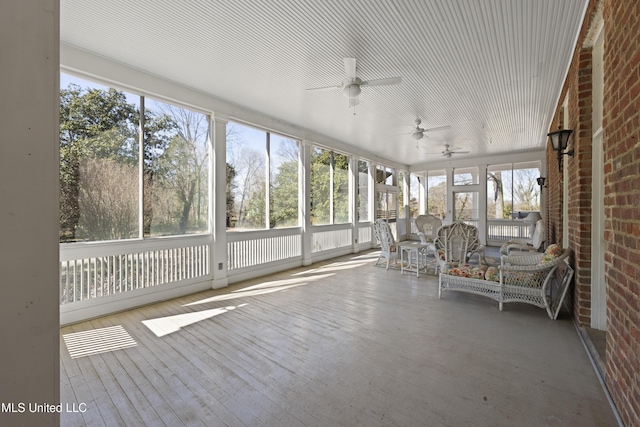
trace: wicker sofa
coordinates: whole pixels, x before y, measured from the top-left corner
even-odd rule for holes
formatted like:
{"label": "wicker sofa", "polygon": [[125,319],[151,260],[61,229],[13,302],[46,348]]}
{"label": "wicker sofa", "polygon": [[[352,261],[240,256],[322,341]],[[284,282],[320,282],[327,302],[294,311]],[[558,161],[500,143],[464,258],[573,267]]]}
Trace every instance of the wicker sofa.
{"label": "wicker sofa", "polygon": [[465,292],[485,296],[493,299],[499,303],[499,309],[503,310],[503,303],[516,302],[528,303],[546,309],[547,313],[551,319],[556,319],[559,310],[556,308],[564,296],[565,287],[557,300],[552,301],[552,285],[557,285],[555,273],[559,266],[569,254],[569,249],[563,249],[556,245],[552,245],[543,253],[503,256],[501,260],[501,265],[497,267],[458,265],[445,265],[441,270],[439,277],[439,299],[443,290]]}

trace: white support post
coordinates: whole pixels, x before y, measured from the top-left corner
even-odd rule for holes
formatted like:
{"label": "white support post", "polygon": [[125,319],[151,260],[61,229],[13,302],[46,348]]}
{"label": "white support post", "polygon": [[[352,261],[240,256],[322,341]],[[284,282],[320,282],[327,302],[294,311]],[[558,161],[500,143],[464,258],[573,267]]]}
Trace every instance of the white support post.
{"label": "white support post", "polygon": [[349,216],[352,227],[352,243],[353,253],[359,253],[358,244],[358,214],[357,210],[359,177],[358,172],[358,156],[351,156],[349,166]]}
{"label": "white support post", "polygon": [[411,234],[411,229],[410,206],[409,207],[410,199],[410,173],[406,171],[403,174],[403,180],[401,188],[402,188],[403,204],[402,208],[404,213],[405,224],[405,228],[404,233],[405,239],[409,238]]}
{"label": "white support post", "polygon": [[310,162],[311,154],[311,147],[306,141],[301,142],[299,165],[299,176],[301,181],[299,188],[299,215],[301,227],[302,249],[302,262],[305,267],[312,264],[311,220],[310,216],[311,204],[310,196],[311,174],[311,166]]}
{"label": "white support post", "polygon": [[216,289],[228,286],[227,271],[226,211],[226,173],[226,130],[228,121],[226,117],[216,114],[211,121],[211,145],[210,167],[212,179],[209,180],[209,215],[210,229],[212,233],[212,244],[210,252],[210,268],[213,278],[212,288]]}
{"label": "white support post", "polygon": [[[0,275],[1,279],[0,316],[3,345],[0,373],[2,388],[0,426],[55,426],[60,424],[60,414],[57,410],[34,411],[19,411],[19,404],[46,403],[53,408],[60,403],[60,350],[59,183],[59,144],[60,2],[56,0],[27,1],[3,0],[0,15],[0,61],[2,65],[2,78],[0,82],[0,127],[3,137],[0,147],[0,181],[2,237],[0,241]],[[87,410],[95,410],[92,402],[87,401]],[[81,403],[85,396],[78,396]]]}
{"label": "white support post", "polygon": [[271,173],[271,161],[270,163],[271,155],[271,145],[270,143],[271,139],[271,135],[268,131],[266,134],[265,167],[265,183],[266,181],[265,190],[265,223],[264,225],[266,230],[270,230],[270,217],[271,213],[270,204],[270,195]]}
{"label": "white support post", "polygon": [[478,217],[478,227],[480,241],[482,245],[487,245],[487,228],[488,230],[487,221],[487,164],[481,164],[478,166],[479,176]]}
{"label": "white support post", "polygon": [[369,162],[368,175],[368,200],[367,198],[368,206],[369,220],[371,224],[371,247],[375,247],[377,244],[373,230],[373,225],[376,219],[376,185],[375,174],[376,170],[374,162]]}
{"label": "white support post", "polygon": [[446,186],[447,190],[446,194],[447,202],[447,212],[445,220],[449,223],[452,223],[454,220],[454,207],[455,203],[454,186],[454,172],[453,168],[449,167],[446,170]]}
{"label": "white support post", "polygon": [[142,239],[144,236],[144,211],[145,201],[144,182],[145,166],[144,158],[145,148],[144,144],[145,132],[145,118],[144,114],[145,108],[145,97],[140,95],[139,100],[140,103],[139,110],[140,117],[139,121],[138,154],[139,158],[138,163],[138,189],[139,193],[138,202],[138,237]]}
{"label": "white support post", "polygon": [[421,174],[420,178],[419,193],[419,215],[423,215],[427,213],[426,199],[427,191],[427,172]]}

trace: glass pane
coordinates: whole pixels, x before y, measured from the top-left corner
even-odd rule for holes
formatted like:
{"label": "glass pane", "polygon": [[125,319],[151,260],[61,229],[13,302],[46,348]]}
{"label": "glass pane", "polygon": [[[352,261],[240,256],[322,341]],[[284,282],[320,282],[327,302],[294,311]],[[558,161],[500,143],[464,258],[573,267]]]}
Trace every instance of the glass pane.
{"label": "glass pane", "polygon": [[427,179],[427,213],[435,216],[443,220],[446,216],[447,206],[447,196],[446,192],[447,190],[446,175],[444,171],[435,171],[429,173]]}
{"label": "glass pane", "polygon": [[512,207],[512,164],[506,164],[504,165],[491,165],[487,167],[487,219],[507,219],[511,217]]}
{"label": "glass pane", "polygon": [[526,164],[514,164],[513,177],[513,198],[514,212],[519,212],[518,217],[523,218],[530,212],[540,210],[540,187],[537,183],[537,179],[540,175],[539,165],[537,166]]}
{"label": "glass pane", "polygon": [[61,242],[96,240],[113,240],[139,237],[139,113],[140,97],[61,73],[60,106],[60,223],[59,236]]}
{"label": "glass pane", "polygon": [[358,162],[358,194],[357,201],[358,221],[362,222],[366,222],[370,221],[369,210],[369,162],[360,160]]}
{"label": "glass pane", "polygon": [[387,178],[387,174],[386,169],[384,166],[380,165],[376,165],[376,173],[375,180],[376,184],[385,184]]}
{"label": "glass pane", "polygon": [[227,126],[227,148],[226,152],[227,158],[227,229],[264,229],[266,225],[266,151],[267,132],[235,123],[229,122]]}
{"label": "glass pane", "polygon": [[386,177],[385,184],[387,185],[394,186],[397,184],[395,170],[387,167],[386,170]]}
{"label": "glass pane", "polygon": [[335,153],[333,154],[334,162],[333,187],[333,206],[334,210],[333,217],[333,223],[345,223],[349,222],[349,157],[345,155]]}
{"label": "glass pane", "polygon": [[298,188],[299,184],[298,173],[298,167],[299,147],[297,141],[277,135],[270,134],[270,227],[274,228],[298,226]]}
{"label": "glass pane", "polygon": [[376,219],[384,219],[390,222],[395,222],[397,217],[396,214],[396,210],[397,194],[390,192],[386,192],[376,192]]}
{"label": "glass pane", "polygon": [[468,224],[477,226],[477,222],[479,217],[478,212],[478,192],[456,192],[454,195],[454,201],[455,205],[454,210],[454,219],[457,221],[463,221]]}
{"label": "glass pane", "polygon": [[478,173],[478,167],[473,167],[469,168],[454,168],[454,185],[469,185],[478,184],[479,180]]}
{"label": "glass pane", "polygon": [[410,176],[410,194],[409,203],[410,217],[415,218],[419,215],[420,209],[421,197],[420,199],[421,190],[420,192],[421,181],[421,177],[412,173]]}
{"label": "glass pane", "polygon": [[330,203],[331,199],[331,151],[325,150],[316,147],[311,150],[311,186],[310,190],[311,198],[311,215],[310,219],[312,225],[320,225],[329,224],[331,219]]}
{"label": "glass pane", "polygon": [[208,232],[209,119],[207,115],[169,104],[146,98],[145,103],[145,111],[144,230],[145,236],[154,236],[177,235]]}

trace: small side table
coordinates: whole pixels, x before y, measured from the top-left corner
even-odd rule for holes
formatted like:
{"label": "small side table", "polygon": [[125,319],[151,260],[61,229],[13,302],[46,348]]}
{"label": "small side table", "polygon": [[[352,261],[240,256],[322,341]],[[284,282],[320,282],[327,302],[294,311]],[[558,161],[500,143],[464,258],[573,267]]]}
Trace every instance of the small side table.
{"label": "small side table", "polygon": [[[424,269],[426,273],[427,266],[423,259],[426,259],[426,252],[429,245],[425,243],[415,242],[401,242],[397,244],[399,252],[400,250],[401,273],[402,275],[406,271],[416,273],[416,277],[419,277],[419,273],[421,269]],[[405,268],[405,261],[408,263]],[[407,258],[406,261],[405,259],[405,253]]]}

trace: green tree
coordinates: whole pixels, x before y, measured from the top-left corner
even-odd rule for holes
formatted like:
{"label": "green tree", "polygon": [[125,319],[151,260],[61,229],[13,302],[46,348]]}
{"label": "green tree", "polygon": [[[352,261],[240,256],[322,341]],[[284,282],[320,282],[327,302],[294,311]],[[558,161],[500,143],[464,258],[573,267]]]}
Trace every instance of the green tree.
{"label": "green tree", "polygon": [[495,213],[495,218],[508,218],[510,214],[505,208],[504,192],[504,188],[502,180],[502,171],[497,171],[493,173],[489,172],[487,175],[488,181],[490,181],[493,186],[494,193]]}
{"label": "green tree", "polygon": [[[180,107],[153,101],[154,110],[146,109],[156,123],[163,123],[165,127],[159,127],[148,133],[153,141],[162,141],[161,146],[146,145],[153,154],[145,168],[151,176],[154,202],[158,204],[162,203],[172,206],[169,221],[149,221],[152,223],[157,222],[158,227],[156,231],[159,234],[184,234],[192,230],[201,229],[207,225],[208,159],[208,116]],[[174,200],[158,200],[162,197]]]}
{"label": "green tree", "polygon": [[138,119],[136,106],[127,102],[123,92],[112,89],[106,90],[85,88],[72,84],[60,92],[60,241],[71,241],[76,239],[76,232],[81,214],[80,204],[81,166],[90,158],[107,160],[124,164],[135,164],[137,160],[137,127]]}
{"label": "green tree", "polygon": [[298,164],[297,159],[285,162],[280,165],[277,173],[272,181],[270,195],[271,195],[270,204],[270,225],[272,228],[278,226],[294,226],[298,225]]}

